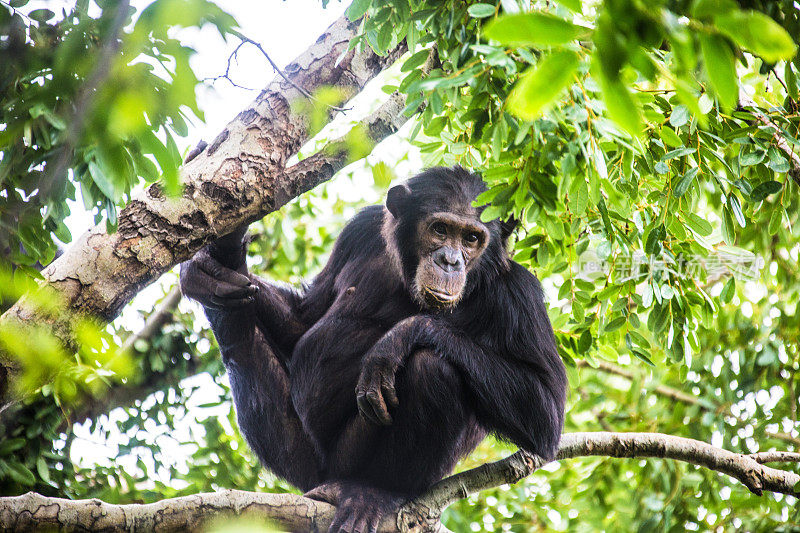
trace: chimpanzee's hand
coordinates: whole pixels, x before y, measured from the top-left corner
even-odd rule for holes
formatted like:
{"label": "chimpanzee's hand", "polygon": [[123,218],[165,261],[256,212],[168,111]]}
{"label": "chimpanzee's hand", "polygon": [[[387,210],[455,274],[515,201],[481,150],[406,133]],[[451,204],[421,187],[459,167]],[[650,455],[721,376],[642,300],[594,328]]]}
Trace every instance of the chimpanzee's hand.
{"label": "chimpanzee's hand", "polygon": [[377,345],[365,357],[356,391],[357,405],[363,417],[376,424],[389,425],[393,422],[387,407],[396,408],[399,404],[395,388],[395,376],[400,364],[399,358],[387,351],[381,350]]}
{"label": "chimpanzee's hand", "polygon": [[186,296],[197,301],[207,308],[214,309],[232,308],[239,307],[252,303],[258,290],[256,285],[251,284],[250,280],[246,275],[226,267],[214,258],[207,247],[196,254],[194,258],[181,265],[180,282],[182,293]]}

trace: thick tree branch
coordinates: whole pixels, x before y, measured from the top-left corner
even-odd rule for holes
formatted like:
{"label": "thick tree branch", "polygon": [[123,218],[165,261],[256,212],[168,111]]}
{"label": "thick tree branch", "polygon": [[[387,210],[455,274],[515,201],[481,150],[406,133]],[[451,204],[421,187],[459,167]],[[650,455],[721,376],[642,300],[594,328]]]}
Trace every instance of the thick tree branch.
{"label": "thick tree branch", "polygon": [[[29,531],[45,528],[116,531],[181,531],[198,529],[204,522],[227,515],[249,515],[271,520],[281,526],[293,530],[326,531],[335,511],[332,506],[299,496],[286,494],[266,494],[229,490],[171,499],[145,505],[114,505],[95,500],[76,501],[45,497],[32,493],[16,497],[0,498],[0,530]],[[697,440],[656,433],[615,433],[600,432],[564,434],[556,461],[577,457],[598,456],[618,458],[666,458],[686,462],[730,475],[738,480],[754,493],[760,495],[764,490],[799,497],[800,474],[763,466],[759,461],[796,460],[779,455],[761,456],[743,455],[718,448]],[[381,531],[423,532],[444,531],[438,519],[446,507],[471,493],[519,481],[546,463],[540,458],[520,451],[506,458],[454,475],[439,482],[425,494],[403,506],[396,517],[389,518],[382,524]]]}
{"label": "thick tree branch", "polygon": [[[331,177],[347,158],[317,156],[288,169],[285,164],[309,138],[306,117],[295,114],[291,103],[322,87],[337,86],[350,98],[363,88],[370,79],[394,62],[404,50],[400,47],[385,56],[377,56],[368,49],[361,52],[347,51],[350,39],[355,35],[357,26],[343,17],[329,27],[316,43],[283,70],[292,83],[279,76],[203,151],[185,164],[181,177],[186,189],[180,198],[168,198],[156,184],[134,199],[120,212],[118,232],[109,236],[102,227],[95,227],[76,240],[66,253],[43,271],[47,283],[62,295],[69,309],[111,320],[136,293],[178,263],[189,258],[205,244],[242,224],[256,220],[277,209],[300,193]],[[3,319],[27,323],[47,323],[68,342],[68,327],[42,315],[24,298],[3,315]],[[376,144],[396,129],[396,116],[389,121],[377,120],[365,129]],[[0,362],[0,397],[9,388],[3,377],[14,369],[12,364]],[[392,110],[396,110],[396,97],[390,101]],[[377,127],[392,122],[392,128]]]}

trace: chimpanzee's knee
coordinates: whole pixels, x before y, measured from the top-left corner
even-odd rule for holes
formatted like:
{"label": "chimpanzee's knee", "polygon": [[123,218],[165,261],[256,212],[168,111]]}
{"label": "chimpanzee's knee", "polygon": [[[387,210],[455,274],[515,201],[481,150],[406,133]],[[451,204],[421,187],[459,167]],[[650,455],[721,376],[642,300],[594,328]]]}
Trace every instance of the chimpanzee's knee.
{"label": "chimpanzee's knee", "polygon": [[454,423],[466,416],[465,387],[461,376],[456,368],[432,351],[423,349],[413,353],[397,376],[397,390],[399,402],[398,412],[395,416],[401,416],[404,411],[422,426],[439,425],[443,419]]}

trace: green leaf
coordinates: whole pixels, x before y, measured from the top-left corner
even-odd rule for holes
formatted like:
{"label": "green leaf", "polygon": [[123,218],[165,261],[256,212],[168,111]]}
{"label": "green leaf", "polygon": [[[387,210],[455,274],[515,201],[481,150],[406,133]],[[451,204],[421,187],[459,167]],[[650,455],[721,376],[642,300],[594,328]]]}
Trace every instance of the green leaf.
{"label": "green leaf", "polygon": [[483,222],[488,222],[497,218],[501,216],[503,212],[502,208],[499,206],[490,205],[481,212],[480,219]]}
{"label": "green leaf", "polygon": [[349,20],[354,21],[362,18],[371,4],[371,0],[353,0],[349,7],[345,10],[345,14]]}
{"label": "green leaf", "polygon": [[631,94],[624,83],[619,79],[612,79],[605,75],[604,69],[598,67],[600,85],[603,93],[603,98],[610,118],[632,136],[636,138],[641,138],[644,127],[641,109],[639,104],[632,98]]}
{"label": "green leaf", "polygon": [[741,204],[738,198],[735,194],[730,194],[728,197],[728,202],[732,212],[738,224],[742,227],[746,227],[746,220],[743,213],[742,209]]}
{"label": "green leaf", "polygon": [[673,193],[674,197],[680,197],[684,195],[687,191],[691,185],[694,179],[698,172],[698,167],[693,167],[682,176],[675,184],[673,189]]}
{"label": "green leaf", "polygon": [[730,11],[738,8],[734,0],[696,0],[692,4],[691,13],[693,17],[702,19],[711,18],[717,14]]}
{"label": "green leaf", "polygon": [[786,62],[784,70],[785,81],[787,86],[788,92],[789,97],[796,101],[800,96],[800,90],[798,84],[798,80],[791,62]]}
{"label": "green leaf", "polygon": [[741,166],[751,166],[756,165],[762,162],[766,156],[765,152],[760,150],[745,153],[741,153],[739,157],[739,162]]}
{"label": "green leaf", "polygon": [[684,105],[677,105],[672,111],[669,121],[671,125],[675,128],[682,126],[688,122],[689,118],[689,112],[688,108]]}
{"label": "green leaf", "polygon": [[653,361],[642,351],[637,349],[630,350],[633,354],[635,356],[650,366],[654,367],[655,365]]}
{"label": "green leaf", "polygon": [[606,324],[604,329],[604,333],[612,332],[622,327],[627,322],[627,318],[624,316],[620,316],[610,321]]}
{"label": "green leaf", "polygon": [[55,16],[54,12],[48,9],[35,9],[28,14],[29,18],[30,18],[38,22],[43,23],[49,20]]}
{"label": "green leaf", "polygon": [[42,480],[47,483],[51,482],[49,471],[44,457],[40,456],[37,460],[36,465],[37,472]]}
{"label": "green leaf", "polygon": [[375,185],[381,188],[387,188],[391,182],[396,177],[393,171],[385,162],[381,161],[372,166],[372,172]]}
{"label": "green leaf", "polygon": [[559,3],[566,7],[572,11],[580,13],[582,10],[582,0],[559,0]]}
{"label": "green leaf", "polygon": [[586,329],[581,335],[578,341],[577,348],[579,353],[583,354],[587,352],[591,348],[592,342],[592,336],[590,330]]}
{"label": "green leaf", "polygon": [[72,239],[71,234],[67,226],[61,221],[54,232],[55,237],[64,243],[70,243]]}
{"label": "green leaf", "polygon": [[733,218],[731,213],[727,206],[723,206],[722,227],[722,235],[724,240],[728,245],[733,246],[735,243],[735,234]]}
{"label": "green leaf", "polygon": [[683,148],[679,148],[666,153],[660,160],[665,161],[685,156],[693,153],[697,150],[694,148],[689,148],[685,147]]}
{"label": "green leaf", "polygon": [[707,236],[711,234],[713,230],[712,225],[705,219],[694,213],[687,213],[685,221],[687,225],[694,232],[702,236]]}
{"label": "green leaf", "polygon": [[770,219],[768,227],[768,231],[771,235],[775,235],[781,227],[782,215],[780,209],[774,209]]}
{"label": "green leaf", "polygon": [[683,144],[680,138],[673,129],[666,125],[663,125],[660,130],[660,135],[662,140],[668,145],[672,147],[681,147]]}
{"label": "green leaf", "polygon": [[659,252],[661,247],[661,242],[666,236],[664,224],[652,228],[648,235],[645,242],[645,250],[649,255],[653,255]]}
{"label": "green leaf", "polygon": [[776,193],[782,190],[783,185],[779,182],[771,180],[762,183],[755,187],[750,196],[756,202],[764,200],[768,195]]}
{"label": "green leaf", "polygon": [[720,14],[715,17],[715,23],[720,30],[742,48],[760,56],[768,62],[773,63],[783,59],[788,60],[793,58],[797,50],[797,46],[788,32],[770,17],[763,13],[756,11],[747,11],[735,10],[730,12]]}
{"label": "green leaf", "polygon": [[14,462],[9,463],[9,469],[8,473],[10,477],[22,485],[27,486],[31,486],[35,484],[35,476],[27,467],[20,463]]}
{"label": "green leaf", "polygon": [[429,55],[430,51],[426,49],[418,52],[414,54],[405,61],[401,67],[401,71],[404,72],[410,71],[416,68],[424,63],[427,59]]}
{"label": "green leaf", "polygon": [[588,184],[586,179],[582,176],[575,176],[573,179],[568,192],[569,200],[569,206],[574,215],[582,215],[585,211],[588,205],[589,197]]}
{"label": "green leaf", "polygon": [[116,200],[118,192],[114,180],[108,176],[106,174],[95,161],[91,161],[88,165],[90,174],[94,182],[105,196],[113,201]]}
{"label": "green leaf", "polygon": [[475,18],[484,18],[489,17],[495,14],[496,7],[490,4],[484,3],[479,3],[469,6],[468,11],[469,15]]}
{"label": "green leaf", "polygon": [[496,40],[504,44],[515,46],[526,45],[548,46],[568,43],[587,33],[588,29],[571,23],[563,19],[547,13],[537,12],[531,12],[502,16],[489,23],[484,30],[484,36],[489,39]]}
{"label": "green leaf", "polygon": [[699,37],[706,73],[712,88],[724,110],[729,111],[735,106],[738,100],[738,84],[734,56],[726,39],[719,35],[710,35],[701,33]]}
{"label": "green leaf", "polygon": [[724,286],[720,294],[720,301],[723,303],[729,303],[731,300],[735,292],[735,278],[731,277],[728,281]]}
{"label": "green leaf", "polygon": [[13,452],[24,447],[26,443],[25,438],[7,438],[0,443],[0,456],[4,456],[9,455]]}
{"label": "green leaf", "polygon": [[572,81],[579,62],[579,56],[573,51],[556,51],[543,58],[538,65],[528,70],[517,84],[510,94],[508,102],[510,111],[514,114],[526,120],[533,120],[539,117],[543,111],[563,90]]}

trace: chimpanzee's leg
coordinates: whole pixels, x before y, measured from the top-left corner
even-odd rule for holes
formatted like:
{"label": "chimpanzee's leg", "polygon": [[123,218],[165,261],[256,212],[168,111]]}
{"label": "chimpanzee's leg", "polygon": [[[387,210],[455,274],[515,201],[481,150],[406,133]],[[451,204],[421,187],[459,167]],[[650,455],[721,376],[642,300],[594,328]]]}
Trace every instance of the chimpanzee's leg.
{"label": "chimpanzee's leg", "polygon": [[301,489],[307,490],[320,484],[320,460],[304,431],[290,399],[289,379],[284,365],[288,359],[256,324],[257,317],[250,305],[238,309],[206,310],[228,371],[240,428],[246,440],[265,466]]}
{"label": "chimpanzee's leg", "polygon": [[400,406],[392,410],[391,426],[377,426],[356,414],[341,434],[334,448],[327,455],[326,484],[313,491],[312,497],[330,501],[339,506],[329,532],[375,531],[382,518],[396,509],[404,500],[419,494],[451,471],[459,459],[474,449],[486,434],[479,426],[468,405],[462,378],[453,367],[429,350],[418,350],[408,358],[406,366],[399,371],[395,384]]}
{"label": "chimpanzee's leg", "polygon": [[328,478],[356,480],[395,493],[412,496],[421,492],[451,472],[458,460],[473,450],[486,434],[479,426],[469,406],[462,378],[452,366],[429,350],[418,350],[412,354],[398,373],[396,383],[399,405],[392,413],[393,423],[388,426],[378,426],[366,421],[360,416],[352,420],[329,455]]}
{"label": "chimpanzee's leg", "polygon": [[479,427],[469,407],[462,378],[451,365],[430,351],[420,350],[412,354],[398,374],[396,383],[399,405],[392,413],[394,423],[383,428],[373,445],[374,453],[362,472],[363,479],[377,486],[410,495],[417,494],[450,473],[459,459],[473,450],[486,434]]}

